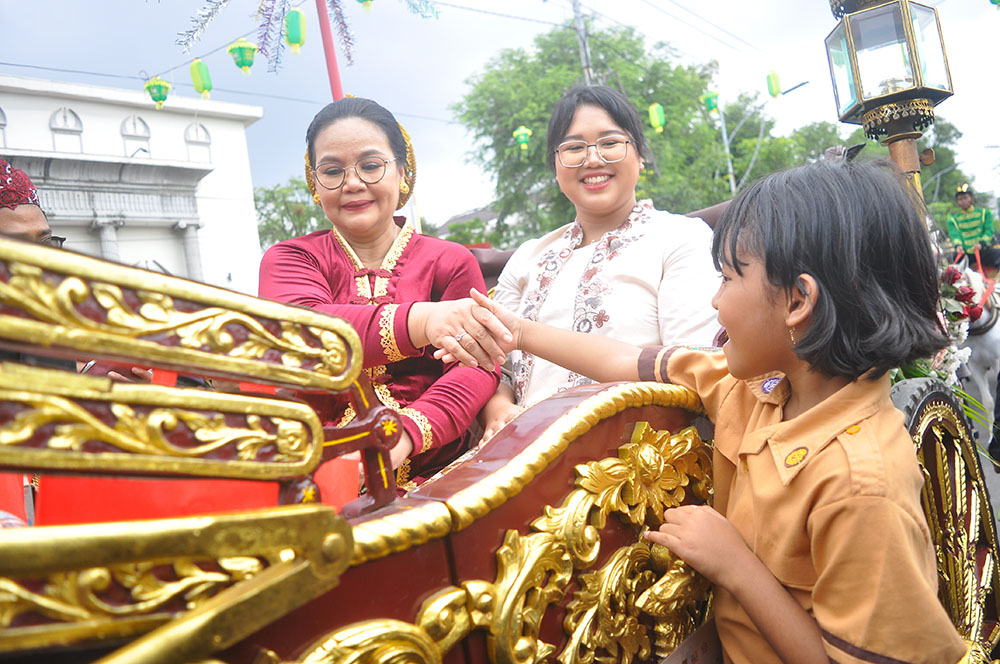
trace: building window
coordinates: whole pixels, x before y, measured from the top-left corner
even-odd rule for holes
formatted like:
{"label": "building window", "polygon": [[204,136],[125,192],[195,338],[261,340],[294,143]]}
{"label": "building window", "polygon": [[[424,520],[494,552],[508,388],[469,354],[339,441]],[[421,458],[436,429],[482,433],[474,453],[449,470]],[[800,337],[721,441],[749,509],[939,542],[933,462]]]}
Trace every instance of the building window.
{"label": "building window", "polygon": [[211,162],[211,155],[210,150],[211,138],[206,128],[201,124],[196,122],[189,125],[185,130],[184,136],[187,147],[189,161],[198,162]]}
{"label": "building window", "polygon": [[6,116],[2,108],[0,108],[0,148],[6,147],[5,133],[6,129],[7,121]]}
{"label": "building window", "polygon": [[136,115],[130,115],[123,120],[121,126],[121,132],[124,143],[125,156],[137,158],[150,158],[149,144],[150,136],[150,130],[147,124],[143,119]]}
{"label": "building window", "polygon": [[54,151],[82,153],[82,139],[83,125],[78,115],[72,110],[66,107],[55,110],[50,119],[50,126],[53,136]]}

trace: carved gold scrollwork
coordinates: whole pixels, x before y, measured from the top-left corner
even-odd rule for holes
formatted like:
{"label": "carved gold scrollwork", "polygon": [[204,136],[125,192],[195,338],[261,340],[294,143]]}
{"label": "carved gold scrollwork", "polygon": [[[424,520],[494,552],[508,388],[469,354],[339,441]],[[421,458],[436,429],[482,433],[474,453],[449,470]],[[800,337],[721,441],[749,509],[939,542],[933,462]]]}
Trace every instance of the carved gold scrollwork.
{"label": "carved gold scrollwork", "polygon": [[619,549],[601,569],[580,576],[580,589],[568,606],[565,627],[570,636],[569,641],[557,659],[563,663],[593,664],[596,652],[605,650],[613,661],[628,664],[635,659],[648,660],[651,650],[650,641],[646,628],[638,622],[637,598],[656,581],[656,575],[649,567],[649,546],[641,542],[629,547]]}
{"label": "carved gold scrollwork", "polygon": [[554,646],[541,641],[538,637],[541,621],[549,605],[560,600],[572,574],[573,564],[564,544],[550,534],[541,533],[524,536],[512,530],[506,533],[503,544],[497,552],[498,566],[498,577],[495,584],[497,596],[487,642],[491,660],[496,664],[532,664],[543,661],[555,650]]}
{"label": "carved gold scrollwork", "polygon": [[[180,408],[155,408],[144,416],[125,403],[110,403],[110,410],[115,419],[113,425],[107,425],[85,408],[70,399],[51,395],[0,389],[0,400],[27,404],[30,408],[19,413],[8,423],[0,427],[0,447],[16,446],[30,439],[41,426],[57,423],[54,433],[47,441],[48,448],[80,451],[87,442],[98,441],[130,454],[199,458],[228,446],[235,447],[234,457],[244,461],[256,460],[264,448],[274,448],[273,461],[295,463],[305,461],[312,452],[309,442],[312,435],[304,423],[279,417],[268,418],[275,432],[269,432],[263,425],[265,418],[252,414],[244,416],[245,427],[230,426],[221,414],[208,415]],[[167,439],[165,433],[181,424],[186,426],[199,444],[188,447],[173,446]]]}
{"label": "carved gold scrollwork", "polygon": [[668,431],[655,431],[645,422],[637,423],[629,443],[619,448],[619,458],[609,458],[576,467],[578,490],[571,493],[560,508],[545,507],[545,516],[532,523],[533,529],[559,535],[573,556],[574,565],[579,568],[593,564],[600,546],[598,530],[604,527],[608,515],[614,511],[634,525],[656,527],[661,523],[664,509],[682,504],[690,487],[696,497],[705,503],[711,495],[710,457],[695,429],[691,426],[672,437]]}
{"label": "carved gold scrollwork", "polygon": [[539,638],[541,623],[550,605],[560,603],[575,573],[589,568],[600,558],[600,532],[610,514],[616,514],[637,530],[660,525],[664,509],[690,501],[707,502],[712,492],[709,454],[693,426],[673,435],[641,423],[635,425],[630,442],[619,449],[619,456],[576,466],[576,487],[558,508],[545,506],[544,515],[533,522],[528,536],[510,529],[497,552],[498,572],[495,582],[475,580],[441,590],[423,604],[413,626],[393,620],[368,621],[340,629],[297,660],[301,664],[345,664],[370,658],[385,663],[405,653],[415,662],[437,662],[473,629],[486,629],[489,659],[495,664],[533,664],[554,658],[563,664],[589,664],[612,661],[627,663],[666,655],[695,629],[707,606],[709,583],[664,549],[641,541],[613,552],[599,569],[576,576],[579,589],[567,606],[564,627],[568,640],[560,653]]}
{"label": "carved gold scrollwork", "polygon": [[425,602],[419,613],[416,623],[435,643],[442,653],[447,652],[471,631],[474,627],[486,625],[491,614],[493,593],[491,588],[482,590],[490,597],[484,611],[476,612],[472,607],[472,596],[467,589],[451,588],[440,592]]}
{"label": "carved gold scrollwork", "polygon": [[165,574],[161,566],[146,562],[91,568],[77,572],[56,573],[47,578],[40,590],[32,590],[12,579],[0,578],[0,626],[9,627],[17,616],[26,613],[36,613],[57,621],[100,620],[155,613],[175,600],[183,601],[185,609],[193,609],[224,587],[251,577],[265,567],[258,558],[240,557],[217,560],[220,571],[207,570],[190,560],[176,560],[170,567],[172,574]]}
{"label": "carved gold scrollwork", "polygon": [[441,664],[441,652],[422,628],[403,622],[394,620],[373,620],[355,624],[338,632],[299,660],[303,664],[332,664],[336,662],[374,664]]}
{"label": "carved gold scrollwork", "polygon": [[[318,362],[312,371],[335,377],[345,371],[349,358],[348,346],[340,336],[328,330],[308,328],[320,341],[323,347],[315,348],[304,341],[301,324],[282,321],[280,338],[271,333],[256,319],[240,312],[214,307],[191,312],[178,311],[171,297],[163,293],[139,290],[136,294],[141,303],[136,312],[129,306],[120,288],[111,284],[94,282],[91,286],[78,277],[68,277],[54,284],[44,279],[41,267],[12,262],[9,266],[11,275],[9,283],[0,282],[0,301],[25,310],[38,320],[71,328],[103,332],[133,339],[161,335],[176,338],[181,347],[206,350],[231,357],[260,359],[268,350],[279,350],[284,366],[300,367],[307,358]],[[91,297],[104,309],[104,321],[95,320],[79,312],[76,307]],[[226,328],[231,325],[245,328],[246,340],[239,344]]]}
{"label": "carved gold scrollwork", "polygon": [[661,575],[654,584],[644,591],[636,601],[637,609],[653,618],[654,644],[654,654],[659,658],[664,657],[677,648],[684,639],[695,630],[707,610],[703,605],[710,590],[709,582],[663,546],[653,544],[651,548],[650,567]]}

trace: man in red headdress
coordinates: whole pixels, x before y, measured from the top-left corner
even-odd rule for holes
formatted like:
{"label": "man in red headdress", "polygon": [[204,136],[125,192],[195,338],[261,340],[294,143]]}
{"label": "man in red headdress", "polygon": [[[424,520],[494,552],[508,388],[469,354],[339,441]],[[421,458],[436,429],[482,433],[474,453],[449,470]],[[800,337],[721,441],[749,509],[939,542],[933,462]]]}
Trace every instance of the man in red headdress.
{"label": "man in red headdress", "polygon": [[53,235],[46,218],[41,209],[36,189],[27,175],[0,158],[0,235],[35,242],[61,247],[65,238]]}

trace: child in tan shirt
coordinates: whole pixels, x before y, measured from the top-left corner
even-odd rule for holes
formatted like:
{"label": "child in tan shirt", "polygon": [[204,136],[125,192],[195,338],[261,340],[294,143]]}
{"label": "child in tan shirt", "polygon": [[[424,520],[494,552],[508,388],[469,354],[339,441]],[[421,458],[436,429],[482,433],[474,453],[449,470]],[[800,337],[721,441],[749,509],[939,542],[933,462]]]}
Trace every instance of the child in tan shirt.
{"label": "child in tan shirt", "polygon": [[481,322],[497,316],[514,336],[511,345],[601,381],[646,379],[672,382],[696,390],[715,426],[715,506],[686,506],[668,510],[662,527],[646,536],[676,553],[716,584],[716,622],[727,662],[741,663],[952,663],[967,660],[970,651],[938,601],[934,552],[919,496],[923,480],[903,419],[889,399],[888,369],[934,353],[949,342],[937,318],[938,283],[930,242],[915,200],[893,172],[875,164],[823,164],[806,166],[766,177],[737,196],[716,225],[712,253],[724,280],[712,303],[729,338],[722,349],[641,349],[606,338],[565,331],[521,319],[476,293]]}

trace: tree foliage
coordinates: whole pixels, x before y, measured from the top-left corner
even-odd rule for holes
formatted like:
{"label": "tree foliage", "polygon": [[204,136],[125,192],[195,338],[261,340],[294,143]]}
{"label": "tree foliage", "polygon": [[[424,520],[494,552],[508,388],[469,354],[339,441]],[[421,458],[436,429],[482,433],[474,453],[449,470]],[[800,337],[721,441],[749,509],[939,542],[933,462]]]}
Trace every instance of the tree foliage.
{"label": "tree foliage", "polygon": [[300,236],[330,226],[320,206],[313,203],[305,180],[300,177],[291,177],[287,184],[270,187],[255,187],[254,196],[261,247],[265,249],[282,240]]}

